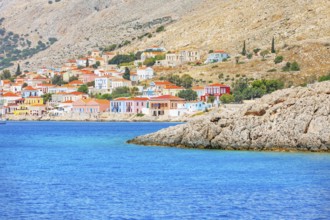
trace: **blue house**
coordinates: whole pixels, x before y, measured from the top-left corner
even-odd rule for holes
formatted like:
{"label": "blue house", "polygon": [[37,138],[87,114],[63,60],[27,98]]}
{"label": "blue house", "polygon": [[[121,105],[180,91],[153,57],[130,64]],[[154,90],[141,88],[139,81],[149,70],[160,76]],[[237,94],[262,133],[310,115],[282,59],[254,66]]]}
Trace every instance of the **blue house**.
{"label": "blue house", "polygon": [[22,96],[23,98],[34,97],[42,95],[40,91],[39,90],[34,88],[30,86],[28,86],[24,88],[22,92]]}
{"label": "blue house", "polygon": [[214,52],[209,54],[206,61],[204,62],[205,64],[221,62],[225,59],[228,59],[230,57],[229,54],[223,51],[214,51]]}
{"label": "blue house", "polygon": [[208,103],[200,101],[190,101],[189,103],[189,101],[185,103],[184,106],[187,110],[188,112],[192,112],[205,111],[206,109],[210,109],[212,106],[212,104],[210,103]]}

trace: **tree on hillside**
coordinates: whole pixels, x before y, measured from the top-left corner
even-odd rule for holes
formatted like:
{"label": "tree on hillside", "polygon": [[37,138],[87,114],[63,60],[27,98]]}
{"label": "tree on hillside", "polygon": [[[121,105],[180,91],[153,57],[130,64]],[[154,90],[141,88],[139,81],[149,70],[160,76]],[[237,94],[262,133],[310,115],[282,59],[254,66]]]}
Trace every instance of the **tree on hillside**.
{"label": "tree on hillside", "polygon": [[52,84],[56,85],[60,85],[64,84],[64,83],[63,79],[61,75],[55,75],[52,79]]}
{"label": "tree on hillside", "polygon": [[192,87],[193,79],[190,75],[186,74],[184,74],[181,78],[181,86],[182,86],[187,89]]}
{"label": "tree on hillside", "polygon": [[276,52],[275,49],[275,40],[273,36],[272,40],[271,51],[271,53],[275,53]]}
{"label": "tree on hillside", "polygon": [[185,99],[187,101],[192,101],[197,99],[197,93],[191,89],[186,89],[188,90],[182,90],[178,93],[178,97]]}
{"label": "tree on hillside", "polygon": [[51,100],[51,98],[52,94],[48,93],[45,94],[41,96],[43,98],[43,102],[46,103]]}
{"label": "tree on hillside", "polygon": [[86,63],[86,67],[89,67],[89,59],[87,57]]}
{"label": "tree on hillside", "polygon": [[291,65],[291,69],[290,67],[291,71],[299,71],[300,69],[299,65],[295,60]]}
{"label": "tree on hillside", "polygon": [[125,67],[125,71],[123,75],[123,78],[127,80],[130,80],[130,71],[128,67]]}
{"label": "tree on hillside", "polygon": [[112,95],[112,98],[115,99],[119,97],[129,97],[131,96],[129,87],[118,87],[114,89],[111,95]]}
{"label": "tree on hillside", "polygon": [[87,86],[90,87],[95,87],[95,81],[91,81],[93,82],[87,82]]}
{"label": "tree on hillside", "polygon": [[78,80],[78,77],[76,76],[73,76],[69,77],[69,82],[71,82],[75,80]]}
{"label": "tree on hillside", "polygon": [[20,64],[18,64],[17,67],[16,74],[15,72],[16,76],[22,75],[20,74],[22,73],[20,68]]}
{"label": "tree on hillside", "polygon": [[96,69],[101,65],[100,61],[96,61],[96,63],[91,66],[95,69]]}
{"label": "tree on hillside", "polygon": [[269,52],[268,50],[263,50],[260,54],[262,57],[264,61],[266,55],[270,53]]}
{"label": "tree on hillside", "polygon": [[220,97],[220,101],[225,104],[234,102],[235,101],[235,97],[233,95],[229,94],[224,94]]}
{"label": "tree on hillside", "polygon": [[148,58],[142,63],[145,65],[149,67],[153,66],[155,64],[156,60],[155,58],[151,57],[149,58]]}
{"label": "tree on hillside", "polygon": [[5,69],[7,70],[3,70],[3,72],[1,76],[0,75],[0,79],[10,79],[11,78],[11,74],[9,70]]}
{"label": "tree on hillside", "polygon": [[135,55],[133,54],[128,55],[122,54],[118,54],[120,55],[117,55],[111,59],[108,63],[109,64],[114,64],[118,65],[122,63],[129,63],[134,61],[135,59]]}
{"label": "tree on hillside", "polygon": [[77,91],[80,92],[87,94],[88,94],[88,86],[86,85],[81,85],[78,89]]}
{"label": "tree on hillside", "polygon": [[131,86],[130,91],[131,96],[135,97],[139,92],[139,89],[136,87],[132,87]]}
{"label": "tree on hillside", "polygon": [[178,86],[182,85],[181,84],[181,80],[180,76],[176,75],[171,75],[168,77],[168,81]]}
{"label": "tree on hillside", "polygon": [[143,52],[142,51],[138,51],[135,55],[135,60],[141,60],[141,56]]}
{"label": "tree on hillside", "polygon": [[246,43],[244,40],[242,52],[241,54],[244,56],[246,55]]}
{"label": "tree on hillside", "polygon": [[260,48],[257,48],[253,49],[253,52],[255,53],[256,57],[261,49]]}

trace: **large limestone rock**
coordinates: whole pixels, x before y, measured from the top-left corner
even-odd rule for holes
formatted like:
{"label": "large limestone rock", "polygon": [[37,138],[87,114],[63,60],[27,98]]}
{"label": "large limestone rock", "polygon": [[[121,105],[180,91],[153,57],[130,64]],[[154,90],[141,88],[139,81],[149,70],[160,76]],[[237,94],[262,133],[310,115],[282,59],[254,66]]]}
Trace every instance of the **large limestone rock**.
{"label": "large limestone rock", "polygon": [[281,90],[265,96],[258,100],[254,103],[243,106],[238,112],[232,113],[224,112],[217,115],[211,115],[200,118],[178,126],[167,128],[152,134],[141,136],[129,141],[130,143],[134,143],[148,145],[159,145],[198,148],[226,149],[241,150],[269,150],[292,151],[319,151],[330,152],[330,82],[317,83],[305,88],[300,87]]}

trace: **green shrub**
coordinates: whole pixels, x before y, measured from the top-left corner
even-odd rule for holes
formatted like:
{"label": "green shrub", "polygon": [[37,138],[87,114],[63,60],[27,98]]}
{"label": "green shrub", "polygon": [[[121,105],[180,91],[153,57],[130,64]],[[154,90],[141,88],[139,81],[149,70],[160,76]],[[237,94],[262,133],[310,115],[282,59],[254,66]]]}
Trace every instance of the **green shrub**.
{"label": "green shrub", "polygon": [[178,93],[178,97],[185,99],[187,101],[191,101],[196,100],[198,95],[197,94],[196,92],[190,89],[186,89],[188,90],[182,90]]}
{"label": "green shrub", "polygon": [[257,57],[259,51],[262,50],[260,48],[257,48],[253,49],[253,51]]}
{"label": "green shrub", "polygon": [[117,55],[111,59],[108,63],[111,64],[116,64],[118,65],[122,63],[129,63],[134,61],[135,60],[135,56],[133,55],[127,55],[119,54],[121,55]]}
{"label": "green shrub", "polygon": [[320,77],[318,81],[321,82],[325,81],[329,81],[330,79],[330,71],[327,75],[323,76]]}
{"label": "green shrub", "polygon": [[248,59],[251,59],[253,57],[252,53],[248,53],[247,56]]}
{"label": "green shrub", "polygon": [[295,60],[291,65],[291,69],[290,67],[291,71],[299,71],[300,69],[299,65]]}
{"label": "green shrub", "polygon": [[163,26],[161,26],[157,28],[156,31],[157,33],[161,32],[165,30],[165,27]]}
{"label": "green shrub", "polygon": [[288,61],[284,67],[282,67],[282,71],[286,72],[289,71],[290,71],[291,65],[290,61],[289,63]]}
{"label": "green shrub", "polygon": [[283,56],[276,56],[275,61],[274,59],[275,64],[281,63],[283,60]]}
{"label": "green shrub", "polygon": [[224,94],[220,97],[220,101],[225,104],[227,103],[231,103],[235,101],[235,97],[233,95],[229,94]]}
{"label": "green shrub", "polygon": [[267,71],[268,72],[274,72],[278,71],[274,68]]}

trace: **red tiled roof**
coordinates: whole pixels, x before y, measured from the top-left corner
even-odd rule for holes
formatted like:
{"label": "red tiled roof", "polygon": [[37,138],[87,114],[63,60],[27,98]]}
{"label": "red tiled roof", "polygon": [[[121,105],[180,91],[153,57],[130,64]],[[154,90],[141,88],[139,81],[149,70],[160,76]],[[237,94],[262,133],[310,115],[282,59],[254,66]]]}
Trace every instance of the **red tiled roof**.
{"label": "red tiled roof", "polygon": [[175,85],[173,83],[166,81],[158,81],[153,83],[155,83],[155,85]]}
{"label": "red tiled roof", "polygon": [[230,87],[228,86],[223,84],[217,83],[213,83],[215,84],[211,84],[208,86],[215,86],[226,87]]}
{"label": "red tiled roof", "polygon": [[130,100],[137,101],[148,101],[149,99],[150,98],[142,97],[133,97],[135,98],[130,98]]}
{"label": "red tiled roof", "polygon": [[215,50],[214,53],[227,53],[225,51],[221,50]]}
{"label": "red tiled roof", "polygon": [[77,92],[72,92],[67,94],[78,95],[83,95],[85,93],[79,92],[75,91]]}
{"label": "red tiled roof", "polygon": [[174,85],[165,85],[165,89],[183,89],[185,88],[181,87]]}
{"label": "red tiled roof", "polygon": [[205,88],[201,86],[195,86],[191,88],[193,89],[191,90],[203,90]]}
{"label": "red tiled roof", "polygon": [[179,101],[183,101],[185,100],[176,96],[168,95],[161,95],[163,96],[155,97],[151,98],[151,100],[168,100]]}
{"label": "red tiled roof", "polygon": [[118,97],[120,98],[116,98],[115,101],[125,101],[129,99],[128,97]]}
{"label": "red tiled roof", "polygon": [[6,93],[5,93],[1,96],[6,97],[20,97],[12,92],[8,92]]}
{"label": "red tiled roof", "polygon": [[36,86],[43,87],[49,87],[54,86],[56,85],[50,84],[39,84]]}
{"label": "red tiled roof", "polygon": [[75,101],[67,100],[69,101],[61,102],[65,104],[70,104],[74,102]]}
{"label": "red tiled roof", "polygon": [[81,81],[79,80],[75,80],[71,82],[70,81],[69,85],[80,85],[85,84]]}
{"label": "red tiled roof", "polygon": [[23,89],[25,90],[38,90],[36,89],[31,86],[28,86]]}
{"label": "red tiled roof", "polygon": [[93,100],[99,104],[106,104],[110,105],[110,101],[109,100],[101,99],[94,99],[96,100]]}

